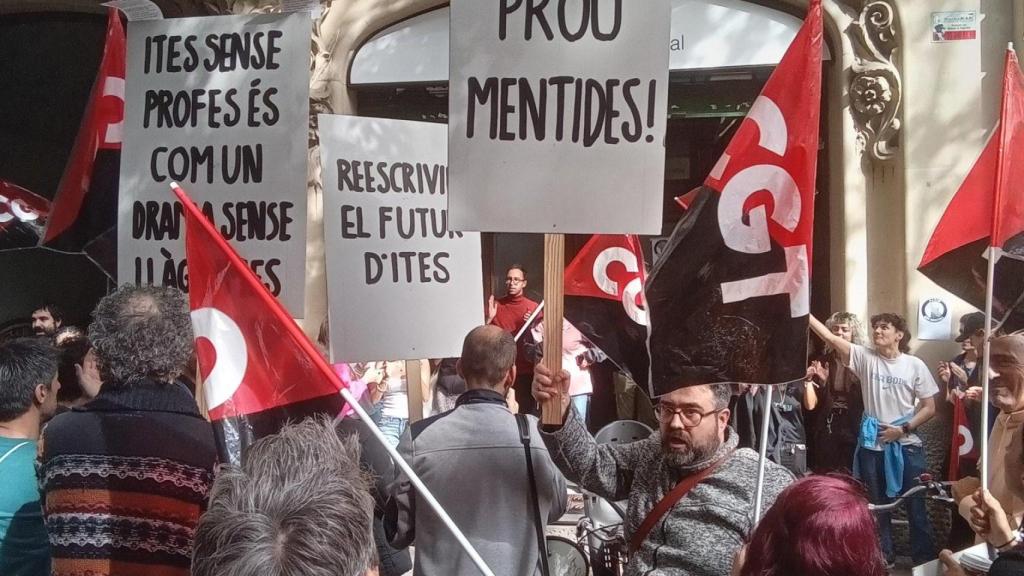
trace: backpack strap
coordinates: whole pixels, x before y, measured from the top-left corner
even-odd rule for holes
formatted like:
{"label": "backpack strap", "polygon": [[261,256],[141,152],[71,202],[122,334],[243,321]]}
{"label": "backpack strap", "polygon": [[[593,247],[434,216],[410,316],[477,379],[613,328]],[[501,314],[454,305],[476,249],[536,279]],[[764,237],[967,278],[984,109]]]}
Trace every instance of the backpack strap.
{"label": "backpack strap", "polygon": [[543,576],[550,576],[547,554],[545,533],[539,506],[539,498],[533,466],[530,444],[530,426],[525,414],[515,414],[520,434],[520,438],[525,450],[528,477],[530,486],[530,503],[533,510],[534,522],[536,530],[541,567]]}

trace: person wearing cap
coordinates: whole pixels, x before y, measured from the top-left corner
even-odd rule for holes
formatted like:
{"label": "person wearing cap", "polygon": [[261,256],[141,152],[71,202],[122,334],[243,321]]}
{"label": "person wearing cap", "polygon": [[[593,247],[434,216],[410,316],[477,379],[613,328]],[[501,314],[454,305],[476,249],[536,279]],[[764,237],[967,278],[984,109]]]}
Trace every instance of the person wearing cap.
{"label": "person wearing cap", "polygon": [[[994,337],[990,343],[990,370],[989,401],[999,412],[989,438],[989,461],[988,470],[989,490],[1005,512],[1010,525],[1014,529],[1019,528],[1024,517],[1024,485],[1020,484],[1023,470],[1020,457],[1024,443],[1022,432],[1024,428],[1024,334]],[[953,486],[954,497],[958,500],[961,515],[970,521],[970,509],[973,504],[971,496],[980,486],[980,480],[974,476],[959,481]]]}
{"label": "person wearing cap", "polygon": [[[950,360],[939,362],[937,372],[941,384],[945,389],[945,395],[949,409],[956,412],[958,403],[962,404],[969,426],[971,438],[977,439],[981,437],[981,418],[982,390],[979,380],[981,364],[981,354],[985,338],[984,315],[978,311],[963,315],[960,319],[959,334],[954,340],[961,345],[962,352]],[[975,457],[965,455],[959,457],[959,464],[952,469],[957,475],[950,480],[957,480],[969,475],[977,475]],[[994,422],[996,410],[990,412],[989,431]],[[944,470],[949,469],[951,464],[948,457],[943,466]],[[955,428],[950,431],[954,437],[959,433]]]}
{"label": "person wearing cap", "polygon": [[940,378],[948,387],[949,395],[958,392],[967,401],[976,405],[981,401],[982,389],[978,382],[980,356],[983,350],[985,334],[984,314],[980,312],[972,312],[960,317],[960,331],[955,341],[961,344],[963,352],[948,362],[940,362],[938,371]]}

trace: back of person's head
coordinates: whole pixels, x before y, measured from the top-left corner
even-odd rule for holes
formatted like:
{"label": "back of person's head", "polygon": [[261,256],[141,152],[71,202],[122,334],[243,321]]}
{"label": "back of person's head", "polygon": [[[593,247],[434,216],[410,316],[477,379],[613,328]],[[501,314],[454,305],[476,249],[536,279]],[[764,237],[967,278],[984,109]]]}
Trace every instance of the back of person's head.
{"label": "back of person's head", "polygon": [[873,518],[864,492],[851,478],[815,475],[798,480],[783,491],[755,529],[747,548],[740,576],[882,576],[887,574]]}
{"label": "back of person's head", "polygon": [[122,386],[145,377],[169,383],[180,375],[182,368],[191,356],[193,349],[193,336],[187,301],[183,293],[174,288],[166,287],[125,285],[100,301],[93,313],[93,322],[89,325],[88,338],[96,352],[101,377],[106,386]]}
{"label": "back of person's head", "polygon": [[76,365],[81,366],[91,346],[86,337],[78,337],[59,341],[56,347],[59,353],[58,380],[61,385],[58,394],[58,402],[64,404],[70,404],[82,398],[85,393],[79,381]]}
{"label": "back of person's head", "polygon": [[49,392],[54,377],[57,372],[57,353],[46,339],[38,338],[17,338],[0,345],[0,422],[9,422],[27,413],[38,400],[35,390],[41,386]]}
{"label": "back of person's head", "polygon": [[908,324],[904,317],[898,314],[889,312],[874,315],[871,318],[871,326],[873,330],[878,324],[887,323],[897,330],[903,333],[903,337],[899,343],[899,350],[904,353],[909,353],[910,349],[909,343],[912,337]]}
{"label": "back of person's head", "polygon": [[460,373],[470,387],[483,385],[492,388],[497,388],[505,382],[516,358],[516,344],[512,335],[496,326],[488,325],[475,328],[465,337],[461,356],[458,363]]}
{"label": "back of person's head", "polygon": [[369,480],[360,470],[358,445],[354,437],[340,439],[328,421],[311,419],[284,428],[277,434],[261,439],[248,450],[241,467],[227,467],[220,472],[210,492],[209,508],[200,519],[194,539],[192,576],[360,576],[376,566],[376,553],[372,532],[373,503]]}

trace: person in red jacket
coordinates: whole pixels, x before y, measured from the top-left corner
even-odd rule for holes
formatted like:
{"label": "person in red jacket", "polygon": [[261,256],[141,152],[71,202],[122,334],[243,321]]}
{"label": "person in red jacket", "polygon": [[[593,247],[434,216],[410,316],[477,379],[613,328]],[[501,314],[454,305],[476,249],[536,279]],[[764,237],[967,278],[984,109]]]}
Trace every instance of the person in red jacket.
{"label": "person in red jacket", "polygon": [[[525,268],[517,263],[508,268],[505,281],[506,295],[496,300],[491,296],[488,302],[488,314],[487,323],[499,327],[515,336],[519,333],[529,317],[537,307],[538,303],[526,297],[524,292],[527,285],[527,274]],[[516,400],[522,413],[535,413],[535,404],[531,394],[531,387],[533,376],[533,364],[528,357],[524,341],[521,337],[517,342],[517,353],[515,365],[517,370],[517,375],[514,386]]]}

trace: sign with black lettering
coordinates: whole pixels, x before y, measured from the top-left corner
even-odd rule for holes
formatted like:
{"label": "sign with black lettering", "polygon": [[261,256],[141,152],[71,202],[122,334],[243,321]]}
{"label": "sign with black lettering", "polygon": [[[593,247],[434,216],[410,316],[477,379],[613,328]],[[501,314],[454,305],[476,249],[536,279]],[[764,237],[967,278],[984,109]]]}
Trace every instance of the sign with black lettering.
{"label": "sign with black lettering", "polygon": [[308,65],[311,28],[308,14],[205,17],[134,22],[129,26],[118,227],[118,282],[172,285],[187,291],[188,277],[185,258],[182,209],[168,186],[171,181],[180,182],[273,294],[297,317],[303,316],[306,239],[306,203],[308,124]]}
{"label": "sign with black lettering", "polygon": [[593,233],[661,233],[663,197],[668,68],[671,17],[668,0],[455,0],[451,1],[449,133],[452,219],[455,229],[502,232]]}
{"label": "sign with black lettering", "polygon": [[484,321],[480,234],[452,230],[447,212],[448,180],[446,129],[442,124],[320,114],[319,120],[324,201],[324,227],[333,360],[338,361],[369,361],[381,358],[403,359],[458,357],[465,334]]}

